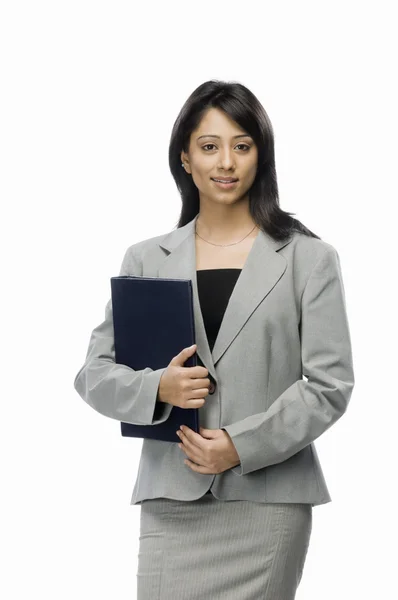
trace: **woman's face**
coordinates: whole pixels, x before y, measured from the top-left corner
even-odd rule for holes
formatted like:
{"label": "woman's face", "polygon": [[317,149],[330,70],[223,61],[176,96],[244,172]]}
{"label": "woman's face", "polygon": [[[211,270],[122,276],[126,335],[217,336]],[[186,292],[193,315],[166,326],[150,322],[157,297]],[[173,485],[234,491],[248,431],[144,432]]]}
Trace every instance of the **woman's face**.
{"label": "woman's face", "polygon": [[[241,127],[222,111],[216,108],[211,108],[205,114],[196,130],[191,134],[188,152],[181,152],[181,159],[199,191],[200,201],[225,204],[232,204],[244,198],[248,199],[247,193],[254,181],[257,169],[258,151],[253,139]],[[239,180],[233,185],[228,187],[220,186],[212,179],[221,177],[231,177]]]}

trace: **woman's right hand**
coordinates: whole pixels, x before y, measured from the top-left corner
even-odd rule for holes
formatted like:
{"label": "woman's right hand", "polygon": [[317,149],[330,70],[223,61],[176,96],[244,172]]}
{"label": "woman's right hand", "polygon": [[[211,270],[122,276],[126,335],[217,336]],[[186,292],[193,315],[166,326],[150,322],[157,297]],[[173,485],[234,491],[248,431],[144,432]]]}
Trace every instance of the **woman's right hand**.
{"label": "woman's right hand", "polygon": [[210,379],[208,377],[208,370],[200,365],[192,367],[185,367],[183,366],[186,361],[196,350],[196,343],[192,346],[184,349],[172,359],[160,378],[157,400],[163,402],[182,408],[199,408],[203,406],[205,402],[204,398],[209,394]]}

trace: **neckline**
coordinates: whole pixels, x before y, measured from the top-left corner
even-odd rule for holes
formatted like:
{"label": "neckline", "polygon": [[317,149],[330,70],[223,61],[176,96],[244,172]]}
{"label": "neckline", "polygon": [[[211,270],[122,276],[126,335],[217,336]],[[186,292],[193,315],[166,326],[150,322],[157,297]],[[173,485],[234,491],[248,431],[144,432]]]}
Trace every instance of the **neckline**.
{"label": "neckline", "polygon": [[219,270],[228,271],[242,271],[242,268],[215,268],[211,269],[199,269],[195,270],[198,272],[209,271],[221,271]]}

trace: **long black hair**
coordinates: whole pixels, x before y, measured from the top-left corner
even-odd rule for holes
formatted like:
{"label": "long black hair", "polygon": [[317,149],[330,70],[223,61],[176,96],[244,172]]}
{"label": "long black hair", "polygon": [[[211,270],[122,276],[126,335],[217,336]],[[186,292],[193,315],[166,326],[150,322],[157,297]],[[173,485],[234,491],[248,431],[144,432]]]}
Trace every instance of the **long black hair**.
{"label": "long black hair", "polygon": [[274,135],[271,122],[263,106],[252,92],[242,84],[235,82],[227,82],[216,80],[210,80],[198,86],[188,98],[180,111],[172,130],[169,147],[169,166],[182,200],[181,214],[175,228],[183,227],[198,214],[200,209],[199,192],[191,176],[181,167],[181,151],[188,151],[191,133],[197,128],[205,112],[212,107],[220,109],[252,136],[258,150],[258,163],[256,177],[249,191],[249,207],[252,218],[256,225],[277,240],[283,240],[295,230],[315,238],[321,239],[293,216],[295,214],[282,210],[279,205],[279,197],[275,164]]}

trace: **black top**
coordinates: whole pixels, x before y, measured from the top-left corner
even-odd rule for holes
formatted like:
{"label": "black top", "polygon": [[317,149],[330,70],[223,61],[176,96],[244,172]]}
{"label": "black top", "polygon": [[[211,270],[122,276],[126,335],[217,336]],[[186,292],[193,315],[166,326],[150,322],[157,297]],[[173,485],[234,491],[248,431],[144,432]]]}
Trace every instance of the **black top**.
{"label": "black top", "polygon": [[211,269],[197,270],[197,277],[198,291],[203,319],[210,348],[212,350],[214,346],[223,317],[225,311],[231,294],[242,269],[234,268],[220,268],[216,269]]}

